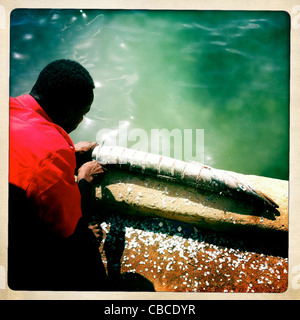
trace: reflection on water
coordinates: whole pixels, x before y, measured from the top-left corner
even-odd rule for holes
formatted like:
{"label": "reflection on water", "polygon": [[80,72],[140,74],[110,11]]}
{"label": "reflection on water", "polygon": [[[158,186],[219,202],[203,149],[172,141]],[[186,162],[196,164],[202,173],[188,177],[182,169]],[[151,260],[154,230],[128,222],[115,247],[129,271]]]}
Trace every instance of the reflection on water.
{"label": "reflection on water", "polygon": [[41,69],[52,60],[66,58],[77,60],[89,70],[95,82],[95,99],[92,109],[80,126],[71,136],[75,142],[82,140],[95,140],[100,129],[108,128],[116,135],[120,122],[128,123],[128,131],[141,128],[150,135],[151,129],[194,129],[204,129],[204,162],[217,168],[284,179],[288,179],[289,121],[289,15],[283,12],[169,11],[84,10],[18,10],[13,11],[11,17],[11,67],[10,94],[14,96],[29,92]]}

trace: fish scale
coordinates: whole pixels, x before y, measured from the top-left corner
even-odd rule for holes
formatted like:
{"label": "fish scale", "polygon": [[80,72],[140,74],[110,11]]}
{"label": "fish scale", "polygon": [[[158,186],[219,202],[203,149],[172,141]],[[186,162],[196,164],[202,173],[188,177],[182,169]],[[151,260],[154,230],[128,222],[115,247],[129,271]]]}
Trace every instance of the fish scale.
{"label": "fish scale", "polygon": [[255,201],[271,209],[279,207],[273,200],[259,190],[254,190],[252,187],[238,179],[238,178],[227,171],[217,169],[198,163],[191,163],[160,155],[145,152],[132,149],[115,146],[98,146],[93,149],[92,158],[97,161],[102,165],[116,166],[120,169],[127,170],[143,174],[155,176],[160,179],[165,179],[195,187],[200,190],[204,190],[223,194],[240,200],[247,199]]}

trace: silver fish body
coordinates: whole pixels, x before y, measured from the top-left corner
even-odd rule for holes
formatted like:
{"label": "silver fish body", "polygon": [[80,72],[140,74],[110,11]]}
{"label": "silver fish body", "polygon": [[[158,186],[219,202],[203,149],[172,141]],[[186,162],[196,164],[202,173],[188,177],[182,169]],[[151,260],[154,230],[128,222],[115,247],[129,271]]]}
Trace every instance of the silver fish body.
{"label": "silver fish body", "polygon": [[156,177],[161,179],[165,179],[195,187],[195,188],[212,192],[216,192],[239,199],[251,199],[270,208],[278,208],[278,205],[270,198],[261,192],[253,189],[252,187],[238,179],[237,176],[231,174],[227,171],[215,169],[199,163],[191,163],[168,157],[116,146],[98,146],[93,149],[92,158],[97,161],[102,165],[113,165],[121,169],[135,172]]}

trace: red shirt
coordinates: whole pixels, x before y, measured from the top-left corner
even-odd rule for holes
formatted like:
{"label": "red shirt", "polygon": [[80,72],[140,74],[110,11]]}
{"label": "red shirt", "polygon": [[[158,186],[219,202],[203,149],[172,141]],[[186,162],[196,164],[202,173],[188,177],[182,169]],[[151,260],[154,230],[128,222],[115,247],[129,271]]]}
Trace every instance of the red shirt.
{"label": "red shirt", "polygon": [[39,211],[39,217],[45,221],[51,231],[63,237],[69,237],[74,231],[79,219],[82,215],[81,208],[81,199],[80,192],[74,177],[74,173],[76,166],[75,149],[72,141],[67,133],[59,126],[54,123],[50,119],[34,98],[29,95],[24,95],[16,98],[10,98],[10,125],[9,132],[10,136],[9,149],[9,182],[22,189],[26,192],[27,197],[33,200]]}

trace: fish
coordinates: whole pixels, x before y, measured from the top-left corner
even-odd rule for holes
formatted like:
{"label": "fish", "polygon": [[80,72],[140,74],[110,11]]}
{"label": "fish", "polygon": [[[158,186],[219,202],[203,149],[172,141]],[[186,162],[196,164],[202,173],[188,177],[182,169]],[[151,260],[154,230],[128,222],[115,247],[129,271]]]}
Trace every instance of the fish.
{"label": "fish", "polygon": [[194,187],[199,190],[207,191],[234,198],[243,201],[248,200],[263,206],[267,209],[274,209],[279,208],[278,204],[274,202],[271,198],[262,192],[255,189],[247,183],[243,181],[236,175],[229,171],[217,169],[211,167],[200,163],[189,162],[165,156],[132,149],[116,146],[104,146],[103,144],[95,147],[92,152],[92,159],[97,161],[101,166],[112,166],[116,168],[154,177]]}

